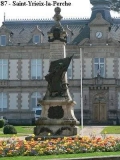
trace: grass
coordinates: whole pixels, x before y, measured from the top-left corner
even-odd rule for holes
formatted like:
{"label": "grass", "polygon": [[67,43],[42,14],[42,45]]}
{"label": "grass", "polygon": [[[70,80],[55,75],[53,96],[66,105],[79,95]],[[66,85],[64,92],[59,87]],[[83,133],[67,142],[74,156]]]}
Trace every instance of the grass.
{"label": "grass", "polygon": [[[33,134],[33,130],[34,126],[13,126],[16,128],[17,132],[17,136],[27,136],[25,135]],[[13,136],[10,134],[4,135],[3,132],[3,128],[0,128],[0,137],[9,137]]]}
{"label": "grass", "polygon": [[120,152],[95,152],[93,153],[88,153],[74,154],[69,154],[55,155],[41,156],[25,156],[11,157],[6,157],[0,158],[2,160],[22,160],[20,159],[25,160],[29,160],[27,159],[32,160],[37,160],[50,159],[55,160],[53,159],[66,158],[77,158],[90,157],[94,157],[105,156],[109,157],[107,156],[119,156],[120,154]]}
{"label": "grass", "polygon": [[107,126],[109,127],[105,127],[101,133],[104,134],[104,133],[109,134],[120,134],[120,126]]}
{"label": "grass", "polygon": [[[33,132],[34,126],[13,126],[16,128],[17,132],[17,136],[27,136],[31,134],[33,134]],[[101,133],[102,134],[106,133],[107,134],[120,134],[120,126],[107,126],[109,127],[105,127]],[[0,128],[0,137],[9,137],[13,136],[11,135],[7,134],[9,135],[4,135],[3,132],[3,128]]]}
{"label": "grass", "polygon": [[16,129],[18,133],[32,134],[33,134],[33,132],[34,126],[15,126]]}

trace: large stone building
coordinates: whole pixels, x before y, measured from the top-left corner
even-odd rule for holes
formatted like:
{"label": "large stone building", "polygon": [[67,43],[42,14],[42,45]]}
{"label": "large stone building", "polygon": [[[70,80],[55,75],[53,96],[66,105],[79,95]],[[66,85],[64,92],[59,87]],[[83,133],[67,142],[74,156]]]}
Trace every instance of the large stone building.
{"label": "large stone building", "polygon": [[[62,20],[61,23],[67,33],[67,37],[66,52],[68,56],[75,55],[69,67],[68,72],[69,86],[72,98],[76,101],[75,112],[76,117],[80,120],[80,92],[81,88],[80,84],[80,47],[82,48],[83,56],[82,54],[83,74],[83,101],[84,123],[112,123],[116,121],[118,122],[120,118],[120,18],[111,18],[110,11],[111,0],[90,0],[90,3],[93,5],[92,12],[90,19],[78,19]],[[37,104],[37,98],[43,98],[45,93],[47,84],[44,77],[48,73],[50,53],[54,48],[54,52],[62,52],[61,47],[57,44],[55,48],[48,41],[48,37],[47,33],[55,23],[51,20],[35,20],[31,21],[27,20],[25,21],[19,20],[21,21],[4,21],[0,29],[0,116],[4,116],[7,117],[10,123],[31,123],[31,121],[34,116],[33,111]]]}

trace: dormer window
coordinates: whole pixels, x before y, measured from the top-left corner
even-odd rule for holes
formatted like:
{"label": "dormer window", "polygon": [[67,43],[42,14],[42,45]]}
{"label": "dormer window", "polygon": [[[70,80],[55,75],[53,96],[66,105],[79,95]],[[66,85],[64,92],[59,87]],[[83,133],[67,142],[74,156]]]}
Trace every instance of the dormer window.
{"label": "dormer window", "polygon": [[67,43],[70,43],[71,41],[71,36],[69,35],[67,35]]}
{"label": "dormer window", "polygon": [[67,35],[67,43],[71,43],[72,38],[73,34],[73,31],[72,33],[71,28],[70,30],[67,24],[65,31],[66,29]]}
{"label": "dormer window", "polygon": [[30,43],[32,39],[32,43],[35,44],[41,44],[42,43],[44,34],[43,33],[40,29],[38,25],[36,26],[35,27],[31,32],[32,33],[31,37],[32,35],[31,39],[32,38],[30,41]]}
{"label": "dormer window", "polygon": [[6,46],[6,35],[1,35],[0,38],[0,46]]}
{"label": "dormer window", "polygon": [[34,35],[33,38],[33,43],[35,44],[39,44],[41,40],[40,37],[40,35]]}

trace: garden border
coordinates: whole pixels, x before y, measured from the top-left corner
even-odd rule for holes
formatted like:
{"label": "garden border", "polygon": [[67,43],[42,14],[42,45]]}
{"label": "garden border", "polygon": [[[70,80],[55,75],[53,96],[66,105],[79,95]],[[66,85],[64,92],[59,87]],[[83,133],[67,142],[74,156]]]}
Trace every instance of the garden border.
{"label": "garden border", "polygon": [[60,159],[52,159],[55,160],[120,160],[120,156],[108,156],[110,157],[106,156],[101,156],[97,157],[91,157],[77,158],[68,158],[62,159],[64,158]]}

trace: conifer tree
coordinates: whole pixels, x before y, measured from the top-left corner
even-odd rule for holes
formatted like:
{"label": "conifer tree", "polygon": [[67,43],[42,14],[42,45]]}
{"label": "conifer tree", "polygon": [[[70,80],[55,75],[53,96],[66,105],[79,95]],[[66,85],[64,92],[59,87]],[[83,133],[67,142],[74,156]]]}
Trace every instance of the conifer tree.
{"label": "conifer tree", "polygon": [[111,8],[113,11],[120,12],[120,0],[112,0],[112,3]]}

